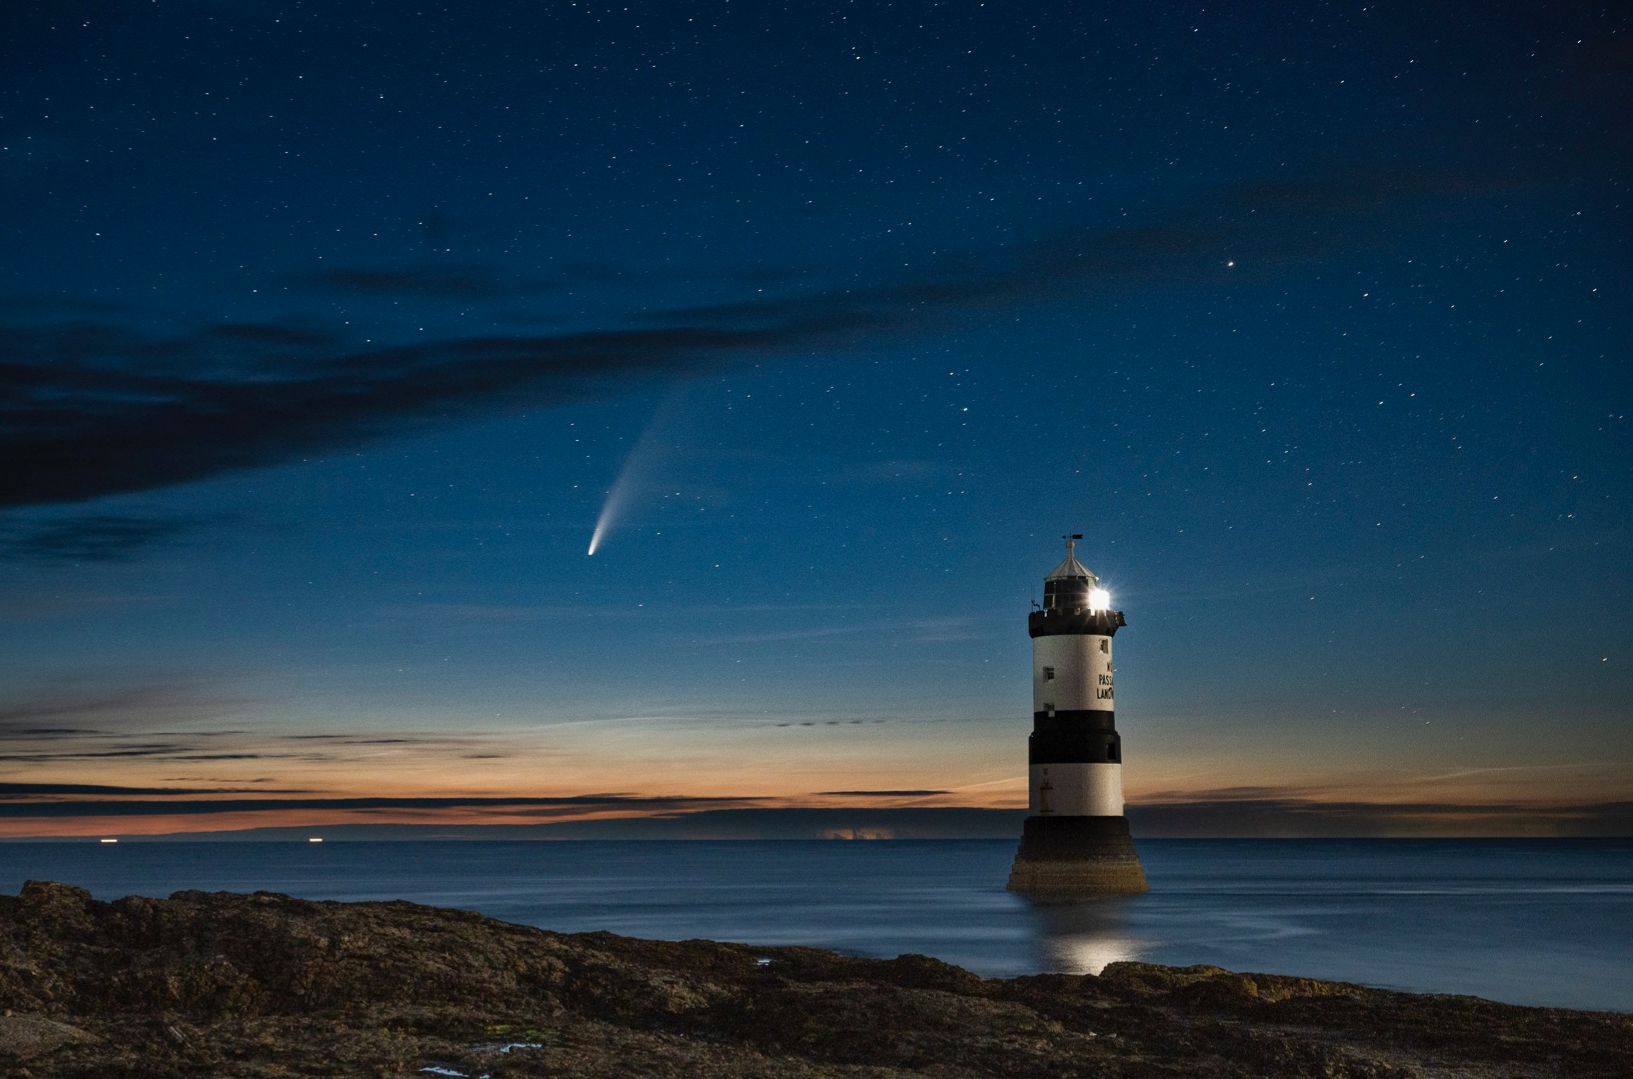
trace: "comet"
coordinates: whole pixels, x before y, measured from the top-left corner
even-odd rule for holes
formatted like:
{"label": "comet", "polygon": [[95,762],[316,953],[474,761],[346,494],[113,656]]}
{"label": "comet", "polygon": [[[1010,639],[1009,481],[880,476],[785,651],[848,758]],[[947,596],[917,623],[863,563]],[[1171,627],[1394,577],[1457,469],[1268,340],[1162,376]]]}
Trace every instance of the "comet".
{"label": "comet", "polygon": [[659,457],[659,444],[668,428],[668,421],[675,409],[680,393],[676,391],[663,401],[629,453],[604,502],[588,546],[587,557],[593,557],[629,508],[635,496],[648,486]]}
{"label": "comet", "polygon": [[629,480],[640,448],[638,443],[636,449],[631,452],[607,496],[594,528],[587,550],[587,556],[594,556],[608,533],[625,510],[633,484]]}

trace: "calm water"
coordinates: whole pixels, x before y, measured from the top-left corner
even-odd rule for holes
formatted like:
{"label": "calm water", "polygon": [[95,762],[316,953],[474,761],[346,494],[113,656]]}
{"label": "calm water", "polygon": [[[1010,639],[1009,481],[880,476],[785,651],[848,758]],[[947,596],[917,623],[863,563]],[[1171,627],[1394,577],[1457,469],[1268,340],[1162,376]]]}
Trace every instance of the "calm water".
{"label": "calm water", "polygon": [[1015,845],[1012,841],[880,842],[540,842],[120,843],[0,843],[0,890],[12,893],[28,878],[81,884],[102,899],[134,893],[161,897],[177,889],[272,890],[315,899],[410,899],[564,931],[603,929],[636,936],[816,945],[877,957],[918,951],[994,976],[1053,970],[1094,972],[1110,961],[1129,959],[1288,973],[1421,991],[1465,993],[1518,1003],[1633,1011],[1633,841],[1305,840],[1144,840],[1139,843],[1153,891],[1145,896],[1050,908],[1038,908],[1002,890]]}

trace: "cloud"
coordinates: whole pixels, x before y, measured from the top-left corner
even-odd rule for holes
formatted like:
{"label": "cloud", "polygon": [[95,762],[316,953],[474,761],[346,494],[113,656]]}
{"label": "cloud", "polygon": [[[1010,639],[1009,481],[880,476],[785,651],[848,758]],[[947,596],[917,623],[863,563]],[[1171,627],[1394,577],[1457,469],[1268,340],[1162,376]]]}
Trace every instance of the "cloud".
{"label": "cloud", "polygon": [[520,813],[602,812],[612,810],[649,815],[665,815],[709,809],[723,805],[741,806],[757,804],[763,799],[746,797],[643,796],[613,793],[554,797],[506,797],[502,796],[444,797],[349,797],[158,800],[34,801],[0,801],[0,817],[37,818],[225,814],[272,812],[489,809],[501,808]]}
{"label": "cloud", "polygon": [[[375,747],[430,747],[442,754],[462,746],[478,744],[474,739],[343,738],[321,741],[308,750],[292,751],[268,748],[259,740],[249,745],[218,749],[201,739],[247,733],[234,731],[182,734],[172,741],[133,742],[115,738],[98,742],[79,739],[57,746],[35,744],[26,748],[0,753],[0,764],[50,764],[128,759],[177,762],[286,761],[310,763],[331,763],[359,759],[358,754],[349,751]],[[496,759],[510,754],[492,754]]]}
{"label": "cloud", "polygon": [[1321,788],[1313,787],[1271,786],[1233,786],[1218,788],[1170,790],[1149,792],[1139,799],[1141,805],[1190,804],[1207,804],[1243,802],[1276,801],[1319,798]]}
{"label": "cloud", "polygon": [[897,721],[886,718],[854,718],[846,719],[812,720],[779,722],[769,725],[776,728],[802,728],[877,725],[889,723]]}
{"label": "cloud", "polygon": [[204,331],[205,335],[225,342],[241,342],[287,349],[313,349],[334,345],[340,340],[333,334],[326,331],[274,324],[254,323],[229,323],[210,326]]}
{"label": "cloud", "polygon": [[[1225,187],[1156,221],[1129,226],[1063,228],[1033,241],[936,260],[909,278],[672,310],[651,318],[633,311],[625,321],[643,323],[581,332],[454,338],[388,346],[344,347],[337,338],[304,326],[241,324],[163,337],[108,323],[0,326],[0,457],[30,464],[0,473],[0,508],[55,504],[170,486],[351,445],[410,426],[486,410],[556,404],[627,391],[630,378],[701,371],[732,361],[812,348],[849,349],[859,340],[918,331],[980,311],[1120,294],[1153,286],[1230,280],[1231,275],[1278,272],[1328,252],[1377,242],[1414,216],[1431,219],[1447,201],[1514,186],[1514,178],[1400,170]],[[351,290],[454,296],[488,295],[501,286],[476,270],[327,270],[312,281]]]}
{"label": "cloud", "polygon": [[947,790],[842,790],[814,792],[819,796],[854,797],[923,797],[947,794]]}
{"label": "cloud", "polygon": [[30,763],[34,764],[76,761],[120,759],[146,759],[176,761],[230,761],[272,759],[309,760],[329,759],[305,755],[251,752],[199,752],[197,747],[187,742],[154,742],[150,743],[123,743],[107,749],[74,748],[57,750],[50,749],[18,752],[0,753],[0,763]]}
{"label": "cloud", "polygon": [[0,762],[38,762],[61,759],[65,760],[165,756],[183,750],[185,746],[169,743],[139,743],[106,750],[78,750],[62,753],[14,753],[0,754]]}
{"label": "cloud", "polygon": [[22,727],[6,730],[0,730],[0,736],[7,737],[46,737],[99,735],[107,733],[91,728],[61,727]]}
{"label": "cloud", "polygon": [[369,295],[401,296],[423,299],[475,300],[499,298],[514,291],[478,267],[439,268],[434,266],[391,270],[334,269],[304,276],[298,279],[305,284]]}
{"label": "cloud", "polygon": [[[614,392],[632,375],[699,368],[727,356],[763,352],[816,336],[815,327],[774,331],[686,327],[463,339],[331,353],[320,363],[266,360],[259,350],[204,349],[198,337],[160,340],[116,327],[76,327],[48,329],[0,328],[0,353],[27,358],[0,362],[0,456],[30,465],[0,472],[0,508],[61,503],[173,485],[347,445],[434,415],[439,419],[485,407],[559,403]],[[200,374],[165,370],[201,360],[207,351],[212,363]]]}
{"label": "cloud", "polygon": [[[216,716],[244,702],[205,694],[198,686],[185,682],[153,682],[102,692],[45,695],[0,703],[0,741],[59,737],[109,736],[134,729],[148,731],[157,723]],[[190,731],[184,737],[198,738],[226,732]],[[85,721],[84,726],[58,723],[64,720]]]}
{"label": "cloud", "polygon": [[574,259],[556,263],[549,278],[524,280],[498,275],[476,264],[385,268],[355,267],[327,269],[293,276],[293,283],[304,287],[365,296],[461,302],[513,299],[583,289],[646,287],[669,283],[697,284],[700,280],[713,278],[734,286],[760,289],[783,286],[807,278],[810,269],[757,265],[723,270],[716,268],[704,271],[663,266],[636,267],[595,259]]}
{"label": "cloud", "polygon": [[1028,242],[941,259],[917,279],[657,312],[655,319],[681,323],[771,324],[800,319],[870,319],[877,328],[911,329],[932,316],[1066,299],[1080,300],[1162,285],[1228,281],[1241,275],[1283,270],[1332,252],[1376,243],[1417,219],[1432,220],[1451,200],[1509,190],[1534,180],[1503,175],[1401,169],[1348,171],[1341,175],[1294,180],[1224,185],[1189,205],[1173,209],[1161,221],[1111,227],[1065,227]]}
{"label": "cloud", "polygon": [[85,297],[71,297],[37,294],[20,294],[0,298],[0,316],[25,315],[33,318],[94,317],[123,314],[129,310],[129,306],[121,302]]}
{"label": "cloud", "polygon": [[155,518],[115,514],[90,514],[59,519],[27,526],[13,527],[0,532],[0,558],[64,562],[111,562],[126,559],[142,550],[186,534],[213,522],[207,519],[194,517]]}
{"label": "cloud", "polygon": [[332,733],[282,735],[278,737],[293,741],[323,741],[331,744],[360,746],[365,745],[393,745],[426,744],[441,745],[461,743],[469,739],[461,739],[406,737],[384,737],[366,738],[353,735]]}
{"label": "cloud", "polygon": [[1176,837],[1290,837],[1335,838],[1363,836],[1633,836],[1633,803],[1493,803],[1325,801],[1314,797],[1289,796],[1248,798],[1234,795],[1223,798],[1130,804],[1125,811],[1136,834]]}
{"label": "cloud", "polygon": [[138,787],[67,783],[20,783],[0,782],[0,800],[72,795],[77,796],[141,797],[195,795],[244,794],[248,793],[282,795],[309,793],[305,790],[292,788],[232,787]]}
{"label": "cloud", "polygon": [[[370,759],[397,753],[444,759],[460,754],[482,752],[488,760],[516,756],[517,747],[484,731],[430,734],[385,730],[279,733],[223,721],[254,702],[211,694],[200,685],[178,682],[138,685],[82,694],[45,694],[0,703],[0,765],[58,765],[73,768],[92,762],[226,762],[267,761],[327,764]],[[534,757],[541,753],[536,747],[528,747]]]}

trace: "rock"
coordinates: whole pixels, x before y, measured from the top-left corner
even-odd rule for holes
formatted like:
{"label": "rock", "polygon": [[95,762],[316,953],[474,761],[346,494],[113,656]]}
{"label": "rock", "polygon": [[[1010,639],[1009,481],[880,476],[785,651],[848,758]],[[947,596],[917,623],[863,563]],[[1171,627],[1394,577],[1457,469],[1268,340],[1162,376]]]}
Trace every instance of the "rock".
{"label": "rock", "polygon": [[8,1013],[0,1017],[0,1061],[9,1056],[18,1060],[29,1060],[66,1045],[80,1043],[92,1043],[98,1040],[95,1036],[81,1029],[37,1015]]}
{"label": "rock", "polygon": [[274,894],[179,892],[164,901],[133,897],[106,904],[66,885],[30,882],[17,897],[0,896],[0,1011],[0,1073],[46,1077],[402,1075],[433,1065],[469,1075],[842,1076],[1262,1076],[1626,1076],[1633,1053],[1633,1017],[1516,1007],[1464,997],[1421,996],[1283,976],[1120,962],[1099,977],[1058,975],[989,980],[923,955],[873,961],[810,948],[764,948],[706,941],[643,941],[602,933],[565,935],[407,903],[316,903]]}
{"label": "rock", "polygon": [[20,905],[18,917],[42,930],[53,931],[65,931],[88,928],[90,924],[90,908],[93,901],[89,892],[81,888],[51,882],[29,881],[24,883],[18,897]]}

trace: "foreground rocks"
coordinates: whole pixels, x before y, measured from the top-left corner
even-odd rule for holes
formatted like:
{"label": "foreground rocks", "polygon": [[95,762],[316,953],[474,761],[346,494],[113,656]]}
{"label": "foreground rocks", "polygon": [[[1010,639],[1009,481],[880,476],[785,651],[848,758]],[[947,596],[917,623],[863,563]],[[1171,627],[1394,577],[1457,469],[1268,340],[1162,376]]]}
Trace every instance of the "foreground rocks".
{"label": "foreground rocks", "polygon": [[1297,978],[1135,964],[1114,964],[1100,977],[1053,974],[994,981],[922,956],[870,961],[813,949],[644,941],[601,933],[562,935],[410,903],[315,903],[279,895],[181,892],[165,900],[131,897],[106,904],[71,886],[30,881],[18,897],[0,896],[0,1076],[377,1076],[457,1073],[472,1076],[977,1076],[1625,1076],[1633,1073],[1633,1016],[1507,1006],[1469,997],[1421,996]]}

